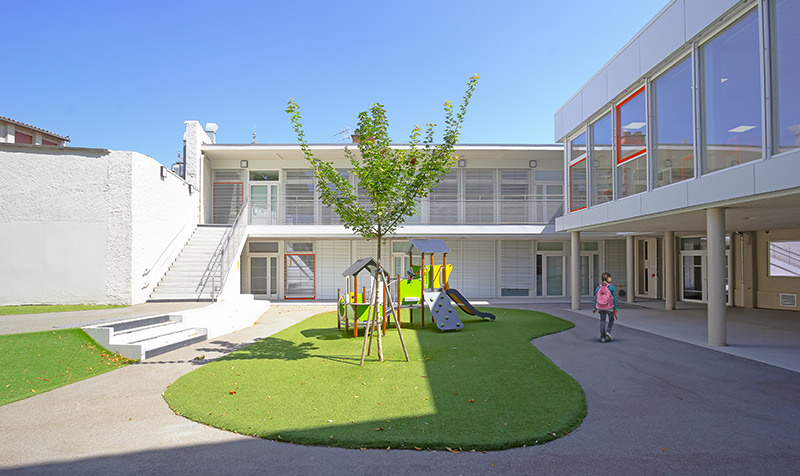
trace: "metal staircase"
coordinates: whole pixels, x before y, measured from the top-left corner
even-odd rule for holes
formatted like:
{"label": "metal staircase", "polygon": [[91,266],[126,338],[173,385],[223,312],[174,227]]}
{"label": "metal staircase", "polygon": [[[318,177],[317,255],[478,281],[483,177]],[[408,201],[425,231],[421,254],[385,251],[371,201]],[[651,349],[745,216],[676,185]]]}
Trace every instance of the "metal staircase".
{"label": "metal staircase", "polygon": [[150,295],[149,301],[212,301],[219,290],[221,279],[219,266],[213,266],[212,260],[217,249],[230,226],[208,225],[198,225],[195,231],[186,244],[183,249]]}

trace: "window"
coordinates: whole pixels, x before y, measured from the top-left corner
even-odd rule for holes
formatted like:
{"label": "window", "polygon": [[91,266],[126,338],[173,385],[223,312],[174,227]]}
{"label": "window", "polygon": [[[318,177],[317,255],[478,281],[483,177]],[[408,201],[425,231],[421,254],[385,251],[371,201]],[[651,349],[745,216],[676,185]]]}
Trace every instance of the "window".
{"label": "window", "polygon": [[[704,174],[759,159],[762,155],[761,98],[759,36],[758,13],[754,10],[718,34],[700,49],[702,64],[702,140],[702,168]],[[796,87],[796,81],[790,87]]]}
{"label": "window", "polygon": [[647,119],[645,87],[643,87],[619,104],[616,108],[617,155],[619,196],[625,197],[646,191],[647,187],[647,157],[646,134]]}
{"label": "window", "polygon": [[529,198],[529,169],[507,169],[505,170],[500,170],[500,184],[501,206],[500,211],[502,224],[520,224],[529,222],[529,209],[530,203]]}
{"label": "window", "polygon": [[588,183],[587,178],[586,153],[587,150],[586,133],[585,131],[573,139],[569,141],[569,158],[570,162],[569,169],[569,208],[571,212],[583,209],[587,207],[588,193],[587,187]]}
{"label": "window", "polygon": [[533,277],[533,259],[531,249],[531,241],[523,240],[504,240],[500,242],[501,248],[501,296],[529,296]]}
{"label": "window", "polygon": [[593,167],[591,176],[592,206],[613,200],[613,156],[612,152],[613,142],[613,122],[611,113],[610,112],[591,125],[592,133],[591,147],[589,157]]}
{"label": "window", "polygon": [[458,223],[458,205],[457,201],[458,189],[458,169],[451,169],[439,182],[431,191],[429,195],[429,202],[430,206],[429,215],[431,224],[453,224]]}
{"label": "window", "polygon": [[782,241],[778,242],[769,242],[769,276],[800,277],[800,241]]}
{"label": "window", "polygon": [[313,171],[309,170],[287,170],[286,175],[285,195],[286,217],[286,224],[314,224],[314,200],[315,196]]}
{"label": "window", "polygon": [[33,137],[31,134],[27,134],[16,130],[15,135],[15,143],[22,144],[33,144]]}
{"label": "window", "polygon": [[464,194],[465,216],[465,223],[470,224],[490,224],[494,223],[495,197],[495,170],[491,169],[464,169]]}
{"label": "window", "polygon": [[253,242],[249,242],[249,253],[278,253],[279,249],[278,242],[260,242],[257,241]]}
{"label": "window", "polygon": [[249,171],[249,181],[279,181],[279,171],[275,170],[276,171]]}
{"label": "window", "polygon": [[797,46],[800,42],[800,31],[797,27],[800,22],[800,4],[795,0],[773,0],[772,18],[773,42],[772,46],[773,82],[773,96],[774,132],[776,145],[775,149],[777,153],[800,147],[800,88],[798,88],[797,79],[800,75],[800,56],[797,52]]}
{"label": "window", "polygon": [[659,187],[694,177],[692,65],[691,56],[682,60],[652,82],[652,88],[655,123],[653,128],[656,174],[654,184]]}

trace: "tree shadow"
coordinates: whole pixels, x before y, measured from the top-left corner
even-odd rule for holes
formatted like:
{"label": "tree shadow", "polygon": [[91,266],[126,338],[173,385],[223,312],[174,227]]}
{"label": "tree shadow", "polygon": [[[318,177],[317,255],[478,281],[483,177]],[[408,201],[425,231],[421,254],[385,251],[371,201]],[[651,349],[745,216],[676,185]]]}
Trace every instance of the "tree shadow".
{"label": "tree shadow", "polygon": [[242,360],[259,359],[282,360],[299,360],[311,357],[310,351],[319,349],[313,343],[307,342],[295,343],[291,341],[272,337],[268,337],[249,345],[244,348],[220,358],[219,360]]}
{"label": "tree shadow", "polygon": [[351,337],[343,332],[343,331],[336,328],[318,328],[316,329],[306,329],[301,331],[301,334],[305,337],[313,337],[320,340],[336,340]]}

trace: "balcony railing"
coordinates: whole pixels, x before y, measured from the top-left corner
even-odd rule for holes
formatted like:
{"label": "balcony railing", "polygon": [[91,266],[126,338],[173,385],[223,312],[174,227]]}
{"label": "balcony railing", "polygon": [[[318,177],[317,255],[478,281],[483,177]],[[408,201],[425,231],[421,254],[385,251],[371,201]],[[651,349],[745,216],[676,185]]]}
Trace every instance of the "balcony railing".
{"label": "balcony railing", "polygon": [[[544,225],[553,223],[563,212],[563,197],[544,197],[528,195],[501,196],[455,199],[429,198],[422,201],[418,206],[418,213],[405,220],[405,225],[447,225],[452,224],[475,225]],[[335,212],[317,200],[303,197],[281,197],[277,203],[256,203],[250,205],[250,223],[254,225],[285,225],[289,224],[306,225],[335,225],[341,223]]]}

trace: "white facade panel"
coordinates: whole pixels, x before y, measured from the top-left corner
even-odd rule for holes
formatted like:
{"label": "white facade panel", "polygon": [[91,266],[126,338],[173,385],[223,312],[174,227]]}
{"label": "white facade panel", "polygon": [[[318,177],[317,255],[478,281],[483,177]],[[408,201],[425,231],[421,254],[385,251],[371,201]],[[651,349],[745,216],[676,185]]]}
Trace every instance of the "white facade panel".
{"label": "white facade panel", "polygon": [[800,171],[798,171],[798,163],[800,163],[800,149],[779,157],[754,164],[754,183],[755,193],[763,193],[798,187],[798,177],[800,177]]}
{"label": "white facade panel", "polygon": [[582,109],[587,115],[591,115],[592,111],[596,111],[602,108],[610,99],[608,94],[607,73],[605,69],[594,77],[584,88],[581,94],[582,102]]}
{"label": "white facade panel", "polygon": [[658,18],[641,34],[639,39],[640,55],[640,64],[642,72],[647,72],[683,45],[686,41],[684,14],[684,2],[681,0],[674,3],[664,10]]}
{"label": "white facade panel", "polygon": [[682,0],[685,5],[684,10],[684,14],[686,29],[686,39],[687,41],[699,33],[728,10],[737,4],[742,2],[737,0],[705,0],[701,1],[691,0]]}
{"label": "white facade panel", "polygon": [[608,214],[608,220],[613,221],[625,219],[642,215],[642,194],[624,198],[617,201],[611,206],[609,207]]}
{"label": "white facade panel", "polygon": [[[643,75],[640,66],[640,56],[639,40],[637,39],[631,43],[613,59],[606,69],[608,92],[608,97],[615,97],[638,80]],[[595,111],[591,111],[586,111],[586,117]]]}
{"label": "white facade panel", "polygon": [[595,224],[596,223],[603,223],[608,221],[608,216],[610,205],[603,205],[588,208],[582,211],[582,222]]}
{"label": "white facade panel", "polygon": [[497,241],[491,240],[464,240],[462,244],[462,259],[458,266],[463,269],[461,287],[457,289],[468,299],[474,298],[493,297],[497,294],[496,275],[496,245]]}
{"label": "white facade panel", "polygon": [[755,191],[754,174],[754,164],[751,163],[716,173],[703,176],[696,180],[688,181],[688,196],[689,206],[698,205],[752,195]]}
{"label": "white facade panel", "polygon": [[563,126],[565,133],[569,133],[571,131],[581,123],[583,119],[583,111],[581,102],[582,102],[581,94],[579,94],[564,106],[561,111]]}
{"label": "white facade panel", "polygon": [[688,190],[687,181],[674,184],[656,189],[651,192],[642,195],[642,211],[644,214],[657,213],[682,208],[688,206]]}

